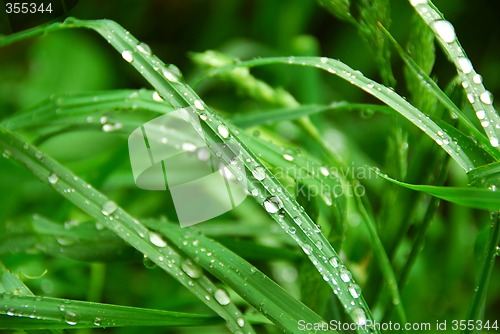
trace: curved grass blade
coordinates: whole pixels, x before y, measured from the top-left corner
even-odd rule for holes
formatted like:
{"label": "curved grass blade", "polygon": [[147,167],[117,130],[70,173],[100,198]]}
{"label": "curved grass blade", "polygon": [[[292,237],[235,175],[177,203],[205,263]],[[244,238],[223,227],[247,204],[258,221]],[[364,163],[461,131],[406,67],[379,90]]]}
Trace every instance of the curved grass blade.
{"label": "curved grass blade", "polygon": [[391,262],[386,252],[379,236],[377,230],[373,217],[369,214],[361,197],[357,193],[355,196],[356,204],[369,232],[375,255],[380,267],[391,297],[391,304],[395,307],[400,320],[405,325],[407,321],[406,313],[402,304],[397,279],[392,267]]}
{"label": "curved grass blade", "polygon": [[157,265],[175,278],[208,306],[226,320],[229,328],[235,332],[243,330],[253,333],[253,329],[247,323],[242,327],[237,323],[238,314],[241,314],[234,304],[222,305],[210,297],[216,289],[214,284],[204,275],[195,281],[185,274],[181,266],[184,257],[171,247],[157,234],[144,227],[139,221],[132,217],[115,203],[86,183],[68,170],[34,147],[13,134],[7,129],[0,127],[0,144],[4,149],[4,153],[22,164],[38,178],[50,186],[104,226],[111,230],[132,246],[141,252]]}
{"label": "curved grass blade", "polygon": [[[302,249],[333,290],[350,319],[359,325],[363,325],[374,319],[362,295],[350,293],[349,288],[354,284],[352,276],[323,234],[315,231],[315,224],[275,177],[262,165],[256,155],[249,150],[236,134],[234,130],[214,113],[209,108],[188,85],[184,83],[180,71],[173,65],[166,66],[160,59],[152,55],[148,48],[142,44],[115,22],[107,20],[89,21],[82,21],[69,17],[64,23],[60,24],[60,28],[85,28],[94,30],[103,36],[116,49],[121,53],[124,60],[132,64],[151,85],[156,89],[160,96],[170,103],[174,108],[184,108],[192,105],[193,112],[192,117],[201,118],[206,129],[204,133],[205,139],[210,142],[223,142],[230,148],[238,147],[239,152],[232,152],[241,157],[246,169],[250,172],[261,167],[265,178],[253,178],[246,189],[251,193],[255,191],[259,194],[256,198],[260,204],[278,224],[287,226],[285,230]],[[228,158],[223,156],[223,161],[234,175],[239,175],[239,170],[231,164]],[[366,333],[372,331],[364,326],[358,326],[358,332]],[[17,37],[12,37],[8,40],[17,40]],[[26,35],[32,36],[34,32],[30,32]],[[40,28],[39,33],[44,31]]]}
{"label": "curved grass blade", "polygon": [[414,185],[398,181],[377,171],[376,172],[383,178],[391,182],[410,189],[423,192],[447,201],[457,204],[469,207],[494,211],[500,210],[500,192],[496,191],[496,187],[488,189],[486,188],[464,187],[446,187],[423,185]]}
{"label": "curved grass blade", "polygon": [[490,155],[496,159],[500,159],[500,153],[498,149],[494,148],[490,141],[476,127],[469,119],[440,88],[435,81],[431,79],[427,73],[409,56],[392,36],[383,26],[379,25],[380,27],[387,37],[392,43],[398,53],[407,66],[415,75],[421,79],[424,84],[429,90],[441,103],[445,107],[449,110],[452,115],[456,115],[462,122],[467,129],[469,131],[473,134],[475,139],[482,144],[482,147],[477,149],[486,150]]}
{"label": "curved grass blade", "polygon": [[493,106],[493,97],[491,93],[486,90],[482,82],[482,77],[477,73],[468,57],[458,41],[453,25],[448,21],[446,21],[443,15],[430,0],[419,1],[415,0],[410,0],[410,4],[414,7],[416,11],[434,32],[436,37],[446,54],[454,64],[470,103],[473,107],[480,122],[489,138],[491,146],[495,147],[499,147],[500,127],[500,118]]}
{"label": "curved grass blade", "polygon": [[308,116],[329,111],[343,111],[364,110],[372,112],[375,111],[387,113],[391,113],[393,109],[382,105],[370,104],[360,104],[344,102],[339,102],[328,105],[304,105],[294,108],[284,108],[248,113],[237,115],[231,118],[231,122],[236,125],[244,128],[264,124],[297,119],[301,117]]}
{"label": "curved grass blade", "polygon": [[[20,141],[5,130],[0,138],[0,145],[7,146],[11,156],[23,163],[46,183],[50,175],[58,175],[59,181],[52,186],[104,225],[112,230],[129,243],[146,255],[162,269],[169,268],[168,272],[180,281],[190,287],[192,291],[209,305],[213,307],[213,303],[225,309],[232,315],[237,327],[234,327],[234,331],[250,328],[248,323],[244,321],[239,311],[227,300],[216,297],[219,290],[200,272],[193,273],[193,267],[189,265],[189,261],[185,259],[166,243],[158,234],[147,229],[114,204],[110,205],[108,200],[101,194],[91,188],[80,180],[75,180],[72,174],[43,155],[35,156],[40,152],[25,144],[21,145],[23,150],[27,150],[36,161],[26,162],[26,153],[19,151]],[[245,296],[249,302],[257,307],[262,303],[266,303],[267,307],[263,308],[266,316],[274,320],[277,325],[289,332],[293,332],[299,320],[305,320],[312,323],[321,322],[321,318],[301,303],[282,290],[273,290],[279,288],[276,284],[263,275],[256,275],[254,280],[260,284],[245,287]],[[182,230],[178,227],[170,226],[164,230],[166,234],[171,233],[170,239],[177,237],[174,242],[178,246],[184,246],[184,236],[188,230]],[[96,197],[102,199],[103,205],[97,207],[112,211],[111,216],[99,212],[95,214],[91,207]],[[282,305],[292,305],[302,313],[295,318],[284,317],[283,314],[291,314],[282,309]],[[241,276],[230,276],[225,271],[224,280],[237,291]],[[238,261],[242,266],[249,267],[250,265],[234,254],[230,261]],[[145,246],[137,237],[148,244],[157,247],[155,252],[144,250]],[[208,251],[210,245],[218,245],[205,237]],[[132,218],[132,231],[128,224],[123,224]],[[229,260],[221,258],[222,267]],[[221,253],[230,251],[218,246]],[[275,295],[268,296],[272,290]],[[40,165],[44,170],[33,165]],[[6,145],[6,141],[12,142]],[[279,300],[276,305],[275,300]],[[225,312],[220,312],[226,316]]]}
{"label": "curved grass blade", "polygon": [[[358,294],[349,294],[349,289],[353,282],[350,274],[345,266],[334,265],[331,263],[340,263],[340,259],[330,244],[322,234],[313,232],[315,224],[288,192],[284,190],[280,183],[266,168],[262,166],[255,154],[251,152],[230,127],[221,120],[197,95],[189,86],[184,83],[179,70],[173,65],[166,66],[155,56],[137,49],[140,43],[115,22],[105,20],[95,21],[80,21],[69,17],[63,25],[93,29],[103,36],[121,53],[125,60],[130,62],[157,91],[165,99],[175,108],[182,108],[193,105],[196,113],[193,117],[201,117],[208,131],[204,132],[205,138],[211,142],[223,142],[229,147],[238,147],[242,151],[232,153],[239,153],[246,168],[250,172],[261,167],[265,175],[264,179],[254,178],[247,189],[259,193],[259,202],[278,223],[287,226],[286,230],[302,249],[335,292],[346,312],[353,321],[359,324],[365,324],[367,320],[373,320],[371,315],[364,299]],[[228,161],[224,161],[230,170],[236,175],[240,172]],[[366,327],[360,325],[359,332],[367,332]],[[293,227],[297,233],[291,233]],[[296,221],[301,221],[300,226]]]}
{"label": "curved grass blade", "polygon": [[[4,265],[0,260],[0,296],[8,294],[22,295],[27,296],[34,296],[33,294],[16,275],[12,274]],[[60,334],[64,331],[54,329],[50,329],[45,331],[40,330],[36,333],[45,334],[43,333],[52,334]],[[8,321],[5,316],[0,316],[0,326],[6,321]]]}
{"label": "curved grass blade", "polygon": [[456,115],[463,123],[467,129],[473,135],[476,140],[482,144],[482,146],[476,148],[485,151],[491,156],[498,160],[500,157],[500,152],[495,148],[484,134],[476,128],[476,126],[471,121],[439,87],[435,81],[431,79],[427,73],[409,56],[392,36],[381,24],[380,27],[387,37],[392,43],[401,58],[405,63],[410,71],[412,71],[417,77],[421,79],[424,84],[443,106],[449,110],[452,115]]}
{"label": "curved grass blade", "polygon": [[4,294],[0,294],[0,318],[0,330],[25,329],[62,329],[85,328],[97,328],[143,326],[179,327],[184,326],[203,326],[224,323],[219,317],[208,315],[194,314],[157,310],[122,306],[82,301],[36,296]]}
{"label": "curved grass blade", "polygon": [[63,120],[72,119],[83,121],[79,123],[92,123],[97,119],[102,125],[104,131],[113,129],[105,126],[110,123],[99,118],[99,112],[110,110],[148,110],[157,113],[163,114],[172,110],[168,104],[162,103],[156,99],[155,91],[142,90],[122,90],[99,92],[57,95],[42,101],[32,107],[26,109],[16,113],[6,119],[2,120],[1,124],[11,130],[17,130],[23,128],[28,128],[42,124],[46,125],[63,123]]}
{"label": "curved grass blade", "polygon": [[315,67],[321,69],[338,76],[363,90],[391,107],[419,128],[443,148],[465,171],[469,171],[473,169],[474,165],[460,147],[460,144],[455,142],[444,130],[427,116],[409,103],[390,88],[386,87],[371,80],[366,77],[359,71],[355,71],[340,61],[323,57],[302,57],[286,58],[278,57],[252,60],[241,62],[236,65],[230,66],[212,71],[212,75],[220,71],[226,71],[236,67],[247,67],[260,66],[274,64],[286,64]]}
{"label": "curved grass blade", "polygon": [[[297,300],[289,297],[286,291],[249,263],[228,249],[204,236],[189,229],[182,229],[176,226],[162,222],[148,220],[147,223],[150,228],[156,230],[166,237],[172,243],[191,258],[199,265],[225,283],[246,300],[260,312],[267,316],[275,324],[289,324],[283,329],[291,333],[296,331],[298,319],[303,320],[307,323],[320,323],[324,321],[306,306]],[[220,298],[230,300],[225,291],[219,290]],[[195,265],[187,264],[194,274],[199,270]],[[282,311],[279,313],[274,311],[278,309]]]}

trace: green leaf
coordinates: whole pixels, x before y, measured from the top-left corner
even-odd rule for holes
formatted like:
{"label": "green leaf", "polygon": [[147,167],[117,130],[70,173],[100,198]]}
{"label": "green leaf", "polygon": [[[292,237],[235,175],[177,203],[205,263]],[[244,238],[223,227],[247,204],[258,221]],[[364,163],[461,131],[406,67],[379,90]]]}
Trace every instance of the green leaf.
{"label": "green leaf", "polygon": [[447,187],[424,185],[415,185],[402,182],[396,180],[375,170],[374,171],[380,176],[389,181],[412,190],[420,191],[450,202],[469,207],[480,209],[484,209],[492,211],[500,210],[500,192],[495,190],[482,188],[468,187]]}
{"label": "green leaf", "polygon": [[121,306],[73,300],[46,297],[22,295],[0,294],[0,329],[55,329],[88,328],[124,327],[133,326],[196,326],[224,323],[220,318],[209,315],[192,314]]}

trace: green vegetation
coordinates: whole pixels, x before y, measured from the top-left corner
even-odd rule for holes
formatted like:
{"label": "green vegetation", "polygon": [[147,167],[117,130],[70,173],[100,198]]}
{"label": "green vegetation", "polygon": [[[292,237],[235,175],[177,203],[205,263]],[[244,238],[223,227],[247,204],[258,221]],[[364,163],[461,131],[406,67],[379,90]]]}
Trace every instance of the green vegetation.
{"label": "green vegetation", "polygon": [[[485,69],[500,68],[498,60],[471,62],[459,42],[461,26],[453,27],[435,5],[425,0],[392,3],[388,0],[321,0],[317,3],[297,1],[260,1],[230,4],[221,0],[208,5],[196,2],[168,4],[166,15],[152,2],[125,2],[138,13],[132,20],[119,10],[106,20],[93,20],[91,0],[74,9],[75,18],[0,37],[0,150],[0,188],[0,331],[97,332],[148,333],[309,333],[322,324],[351,324],[356,330],[324,326],[317,332],[362,333],[394,332],[389,327],[369,328],[366,323],[409,325],[447,323],[447,331],[480,332],[497,331],[500,271],[494,266],[500,240],[500,161],[500,118],[493,106],[493,93],[500,82]],[[200,128],[213,154],[220,157],[234,176],[241,172],[228,155],[221,155],[215,144],[226,143],[233,154],[239,154],[245,171],[247,199],[235,209],[206,222],[181,229],[170,192],[138,189],[133,179],[127,137],[146,122],[181,108],[188,108],[191,125]],[[187,147],[182,132],[169,145]],[[170,20],[147,17],[154,10]],[[484,69],[486,89],[476,69]],[[461,318],[477,325],[462,328]],[[193,18],[193,26],[175,17]],[[458,5],[454,15],[470,10]],[[252,22],[242,21],[248,11]]]}

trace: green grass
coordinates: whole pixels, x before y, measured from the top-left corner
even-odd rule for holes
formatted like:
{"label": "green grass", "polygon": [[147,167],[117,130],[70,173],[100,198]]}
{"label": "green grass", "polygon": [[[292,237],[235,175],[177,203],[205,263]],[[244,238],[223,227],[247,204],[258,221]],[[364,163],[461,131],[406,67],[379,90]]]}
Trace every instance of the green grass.
{"label": "green grass", "polygon": [[[135,333],[140,331],[182,333],[243,333],[314,332],[300,324],[326,325],[332,320],[360,325],[369,322],[411,324],[445,322],[452,330],[453,320],[486,321],[493,325],[499,300],[498,269],[494,267],[500,240],[499,149],[500,121],[490,94],[459,42],[456,32],[432,2],[412,0],[402,8],[385,0],[323,0],[318,3],[330,13],[325,22],[341,25],[347,39],[356,39],[356,44],[338,45],[354,59],[331,59],[318,50],[330,47],[325,38],[299,34],[306,22],[325,10],[296,2],[283,15],[288,19],[267,24],[284,30],[274,44],[261,34],[259,40],[230,40],[217,51],[190,47],[191,70],[181,72],[174,64],[166,64],[119,21],[71,19],[0,37],[0,47],[7,51],[0,61],[3,74],[0,97],[3,112],[0,127],[2,202],[0,206],[0,329],[11,331],[45,330],[54,334],[68,329],[80,333],[105,331]],[[140,190],[134,184],[126,142],[130,132],[156,117],[186,107],[193,126],[201,122],[205,138],[216,155],[215,143],[225,142],[242,159],[249,197],[233,211],[193,227],[180,228],[169,193]],[[401,35],[401,14],[411,20],[407,36]],[[390,332],[358,325],[355,333]],[[242,172],[223,154],[221,158],[235,175]],[[368,66],[357,60],[359,47],[369,56]],[[227,33],[224,26],[213,32],[213,43]],[[262,9],[279,10],[263,0]],[[359,63],[364,73],[346,63]],[[173,145],[185,142],[180,133]],[[259,11],[256,19],[267,22]],[[128,77],[129,85],[117,84]],[[331,327],[331,332],[350,332]]]}

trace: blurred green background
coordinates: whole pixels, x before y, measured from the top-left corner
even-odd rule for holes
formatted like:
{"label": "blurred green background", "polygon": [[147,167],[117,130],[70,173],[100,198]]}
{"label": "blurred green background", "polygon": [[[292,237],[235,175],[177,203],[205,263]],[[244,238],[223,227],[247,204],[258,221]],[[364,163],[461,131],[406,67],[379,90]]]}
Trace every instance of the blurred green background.
{"label": "blurred green background", "polygon": [[[224,0],[116,1],[82,0],[68,14],[81,19],[111,19],[124,26],[138,39],[147,43],[159,58],[180,68],[189,83],[201,73],[190,59],[190,53],[215,49],[243,59],[256,57],[314,55],[336,58],[379,82],[378,69],[368,46],[352,26],[335,18],[313,0],[256,0],[248,1]],[[0,49],[0,118],[5,117],[55,94],[126,88],[151,88],[99,35],[88,31],[76,30],[58,32]],[[488,214],[444,203],[431,229],[425,248],[403,295],[410,321],[429,321],[433,319],[459,319],[465,316],[471,297],[475,270],[474,247],[481,248],[489,221]],[[126,140],[118,136],[81,131],[53,138],[43,143],[43,149],[123,204],[130,212],[146,215],[165,215],[161,196],[121,187],[133,182],[127,158]],[[202,305],[159,270],[146,270],[138,254],[126,249],[118,262],[108,263],[102,302],[192,312],[206,312]],[[500,96],[500,3],[495,0],[439,0],[436,5],[454,25],[460,41],[478,72],[483,75],[485,86],[496,96]],[[68,203],[17,165],[0,158],[0,234],[27,219],[26,214],[38,213],[59,221],[82,218]],[[36,293],[84,300],[99,266],[55,256],[0,253],[4,264],[21,273]],[[312,69],[278,66],[253,69],[255,75],[273,85],[287,89],[302,103],[330,103],[335,101],[374,102],[368,95],[338,79]],[[390,116],[335,113],[327,116],[329,122],[322,127],[332,139],[338,130],[342,137],[356,145],[366,161],[383,166],[388,136],[396,123]],[[222,80],[210,79],[199,85],[196,90],[209,105],[228,114],[277,107],[249,99]],[[407,40],[413,11],[406,1],[392,1],[390,31],[403,46]],[[434,75],[442,88],[452,79],[455,70],[438,49]],[[500,274],[497,267],[490,289],[487,316],[493,320],[500,309]],[[355,247],[357,228],[353,222],[345,246],[346,250],[361,267],[364,253]],[[397,91],[407,96],[401,61],[394,55],[393,68],[398,82]],[[449,185],[464,185],[467,181],[462,173],[452,169]],[[247,214],[253,215],[254,203],[229,218],[243,220]],[[377,192],[373,189],[368,194],[375,208],[379,202]],[[345,161],[357,158],[345,144]],[[138,333],[136,329],[124,329],[120,333]],[[110,178],[105,174],[115,169],[119,170]],[[300,135],[291,136],[292,141],[300,142]],[[255,219],[267,219],[265,215],[258,213]],[[321,82],[310,87],[308,82]],[[150,329],[150,333],[166,331]],[[94,170],[96,164],[105,167]]]}

